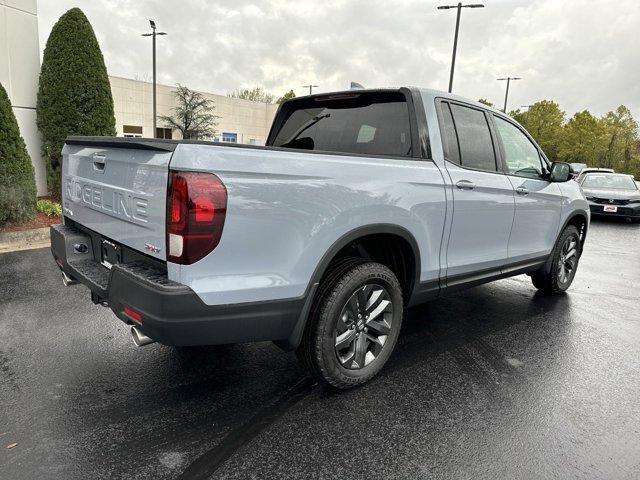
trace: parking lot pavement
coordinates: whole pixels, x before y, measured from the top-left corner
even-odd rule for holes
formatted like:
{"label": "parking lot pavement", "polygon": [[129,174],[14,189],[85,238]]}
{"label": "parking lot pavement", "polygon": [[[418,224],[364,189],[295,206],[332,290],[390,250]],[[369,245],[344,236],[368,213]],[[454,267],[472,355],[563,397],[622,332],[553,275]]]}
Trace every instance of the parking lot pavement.
{"label": "parking lot pavement", "polygon": [[138,349],[133,346],[126,328],[108,309],[92,305],[83,286],[64,288],[48,249],[0,254],[0,479],[339,478],[443,478],[638,478],[640,459],[640,225],[593,222],[575,283],[567,295],[549,298],[537,295],[527,276],[499,281],[407,311],[398,349],[381,375],[362,388],[338,393],[308,380],[292,354],[285,354],[269,343],[180,349],[155,344]]}

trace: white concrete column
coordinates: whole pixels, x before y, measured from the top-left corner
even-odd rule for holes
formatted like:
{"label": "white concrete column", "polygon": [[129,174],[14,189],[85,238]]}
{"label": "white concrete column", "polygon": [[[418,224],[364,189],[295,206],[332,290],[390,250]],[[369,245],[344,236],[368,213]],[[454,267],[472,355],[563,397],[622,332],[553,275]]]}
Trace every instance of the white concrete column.
{"label": "white concrete column", "polygon": [[46,177],[46,172],[41,152],[41,140],[36,125],[36,102],[40,64],[37,11],[37,0],[0,0],[0,81],[7,92],[20,128],[21,134],[25,141],[34,166],[38,196],[47,194]]}

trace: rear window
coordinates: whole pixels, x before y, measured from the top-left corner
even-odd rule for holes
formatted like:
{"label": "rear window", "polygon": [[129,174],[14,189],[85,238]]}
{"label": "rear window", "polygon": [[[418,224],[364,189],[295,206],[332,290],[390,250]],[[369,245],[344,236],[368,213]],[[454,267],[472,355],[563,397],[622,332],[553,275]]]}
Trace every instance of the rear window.
{"label": "rear window", "polygon": [[409,111],[404,95],[398,92],[372,93],[350,94],[340,97],[318,97],[290,103],[283,112],[284,120],[272,143],[276,147],[358,154],[397,156],[411,156],[411,141]]}

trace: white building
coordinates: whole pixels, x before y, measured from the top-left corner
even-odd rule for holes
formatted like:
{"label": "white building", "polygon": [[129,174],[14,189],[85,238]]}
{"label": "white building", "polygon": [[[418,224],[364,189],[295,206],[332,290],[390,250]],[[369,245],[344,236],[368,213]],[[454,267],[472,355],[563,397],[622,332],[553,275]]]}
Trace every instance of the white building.
{"label": "white building", "polygon": [[[264,144],[277,109],[279,105],[248,101],[210,93],[202,92],[206,98],[213,101],[215,107],[214,114],[220,117],[217,121],[217,136],[210,140],[249,144]],[[152,83],[112,76],[110,80],[113,97],[118,136],[153,137]],[[173,92],[175,87],[157,84],[157,115],[171,115],[171,109],[176,106]],[[163,128],[164,124],[158,119],[156,138],[180,138],[180,132]]]}
{"label": "white building", "polygon": [[41,145],[40,136],[36,126],[36,102],[40,64],[37,10],[37,0],[0,0],[0,82],[7,92],[22,135],[26,143],[27,149],[34,165],[37,189],[39,196],[47,193],[45,165],[41,155]]}
{"label": "white building", "polygon": [[[36,124],[36,103],[40,65],[37,8],[37,0],[0,0],[0,82],[7,92],[22,135],[26,143],[28,152],[34,165],[38,196],[47,192],[45,164],[41,154],[41,139]],[[250,144],[264,144],[278,105],[254,102],[203,92],[215,105],[215,114],[220,116],[216,129],[218,133],[212,140]],[[152,83],[117,77],[110,77],[118,135],[170,138],[180,138],[179,132],[161,128],[154,136],[152,112]],[[157,115],[170,115],[175,103],[172,86],[157,85]],[[165,126],[158,120],[158,127]]]}

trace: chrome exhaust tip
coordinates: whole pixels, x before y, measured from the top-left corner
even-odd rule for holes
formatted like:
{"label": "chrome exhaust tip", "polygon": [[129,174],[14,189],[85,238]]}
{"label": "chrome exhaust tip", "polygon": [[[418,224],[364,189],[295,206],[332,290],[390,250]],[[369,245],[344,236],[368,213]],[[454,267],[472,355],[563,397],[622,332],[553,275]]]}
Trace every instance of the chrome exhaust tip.
{"label": "chrome exhaust tip", "polygon": [[79,283],[63,271],[61,271],[62,275],[62,279],[64,286],[71,286],[76,284]]}
{"label": "chrome exhaust tip", "polygon": [[130,330],[131,335],[134,343],[137,347],[141,347],[155,342],[154,340],[147,336],[136,326],[132,326]]}

